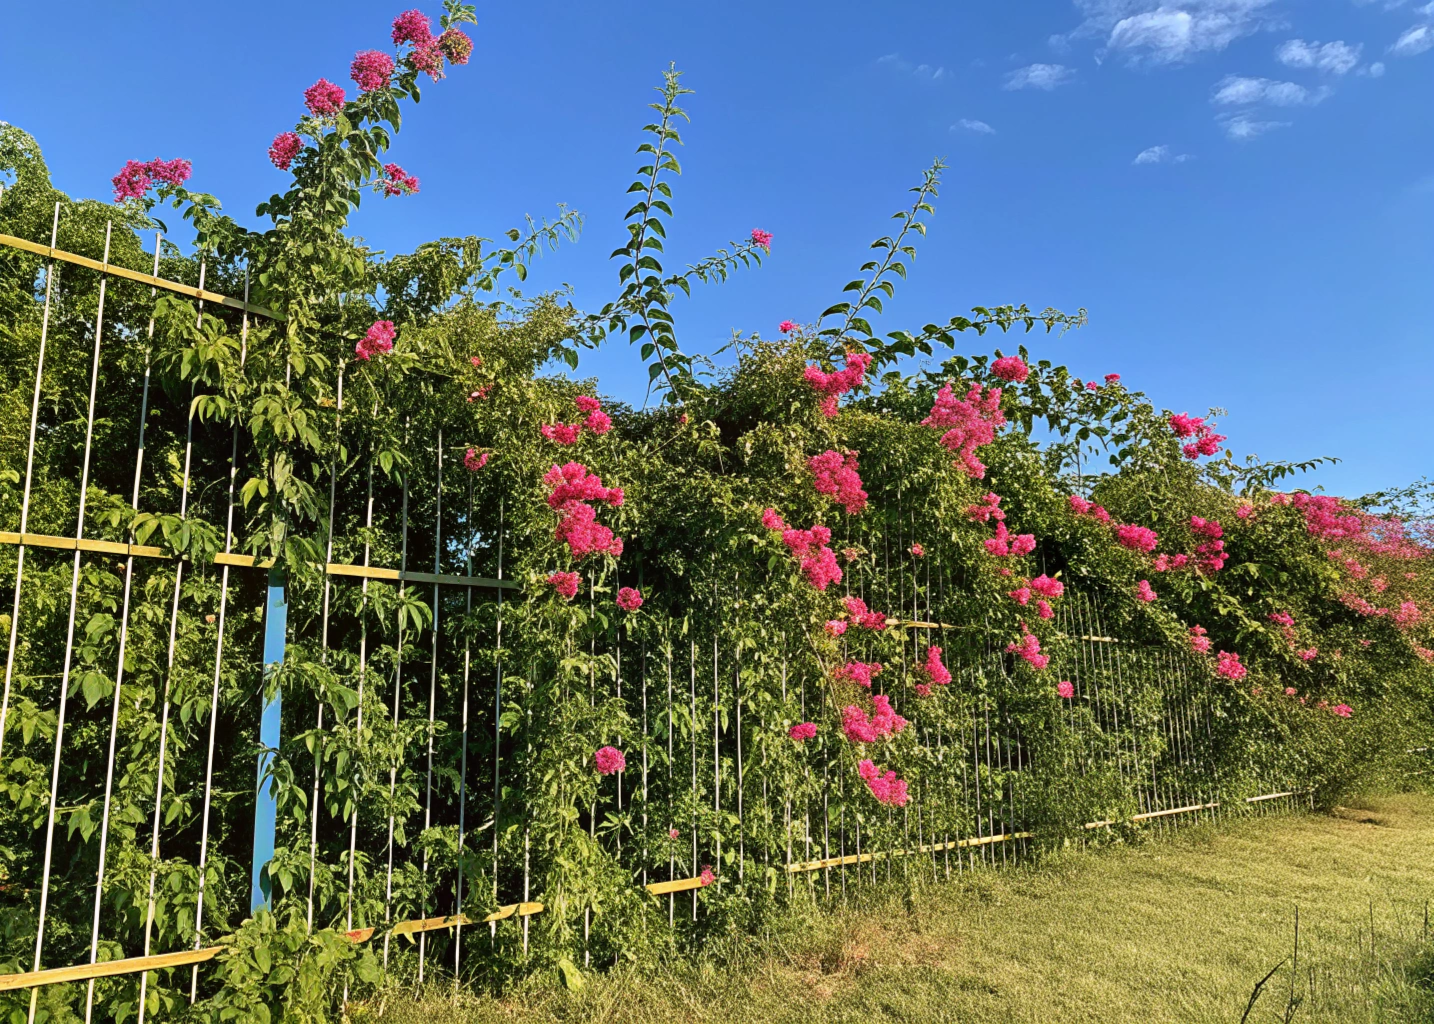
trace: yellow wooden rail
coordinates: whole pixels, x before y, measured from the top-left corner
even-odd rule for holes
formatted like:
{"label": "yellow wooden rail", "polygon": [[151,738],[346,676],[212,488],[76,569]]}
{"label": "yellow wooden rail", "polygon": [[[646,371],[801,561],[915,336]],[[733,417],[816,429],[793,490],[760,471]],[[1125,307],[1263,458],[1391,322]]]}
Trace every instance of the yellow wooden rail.
{"label": "yellow wooden rail", "polygon": [[[481,577],[406,571],[382,567],[327,563],[324,570],[330,575],[398,582],[469,586],[500,589],[517,589],[521,585],[515,581]],[[167,559],[172,557],[160,547],[95,539],[0,531],[0,544],[21,545],[66,550],[78,550],[115,555]],[[247,568],[271,568],[275,559],[235,553],[217,553],[212,560],[213,564]]]}
{"label": "yellow wooden rail", "polygon": [[[121,959],[104,962],[5,975],[0,975],[0,991],[9,991],[166,969],[205,962],[214,958],[226,947],[217,945],[196,950]],[[471,919],[465,914],[400,922],[391,929],[393,935],[409,935],[463,925],[494,922],[516,916],[521,917],[544,912],[543,903],[527,902],[504,906],[480,919]],[[378,929],[365,928],[346,932],[347,938],[356,943],[369,941]]]}
{"label": "yellow wooden rail", "polygon": [[701,876],[651,883],[645,886],[646,890],[656,895],[661,895],[700,888],[706,886]]}
{"label": "yellow wooden rail", "polygon": [[53,248],[47,245],[0,233],[0,244],[76,265],[157,288],[263,316],[282,323],[284,317],[264,307],[200,288],[164,279],[148,274]]}

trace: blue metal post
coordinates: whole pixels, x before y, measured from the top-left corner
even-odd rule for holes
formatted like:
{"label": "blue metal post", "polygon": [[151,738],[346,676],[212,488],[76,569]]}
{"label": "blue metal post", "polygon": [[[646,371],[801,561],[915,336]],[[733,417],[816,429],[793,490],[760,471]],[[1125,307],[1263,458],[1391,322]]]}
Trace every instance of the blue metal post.
{"label": "blue metal post", "polygon": [[[259,741],[263,748],[258,761],[253,849],[251,912],[269,908],[271,898],[271,887],[267,869],[275,850],[277,806],[271,787],[265,781],[272,759],[271,751],[278,748],[281,738],[282,692],[276,688],[272,696],[265,699],[261,717]],[[283,664],[286,639],[287,611],[285,570],[276,566],[269,571],[264,633],[263,666],[265,680]]]}

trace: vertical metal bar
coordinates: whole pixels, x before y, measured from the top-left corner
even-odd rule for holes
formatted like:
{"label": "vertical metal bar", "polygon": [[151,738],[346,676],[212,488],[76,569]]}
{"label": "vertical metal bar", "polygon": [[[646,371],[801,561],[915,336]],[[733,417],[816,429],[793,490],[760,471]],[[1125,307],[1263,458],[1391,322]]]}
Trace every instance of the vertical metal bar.
{"label": "vertical metal bar", "polygon": [[[2,752],[7,722],[17,644],[26,545],[23,538],[27,530],[36,443],[38,413],[47,345],[53,282],[56,270],[54,258],[46,261],[46,281],[41,333],[38,353],[27,449],[27,460],[19,530],[22,540],[17,548],[17,571],[6,666],[3,697],[0,701],[0,752]],[[60,203],[55,202],[50,248],[54,250],[56,246]]]}
{"label": "vertical metal bar", "polygon": [[[355,738],[357,743],[362,743],[363,731],[363,714],[367,667],[367,616],[369,580],[365,575],[361,584],[359,670]],[[352,789],[353,806],[350,815],[350,839],[348,857],[346,908],[346,930],[354,930],[353,906],[359,793],[361,782],[358,763],[355,758],[355,771]],[[371,458],[367,470],[366,502],[363,565],[367,569],[371,556],[371,534],[374,507],[373,484],[373,466]],[[374,416],[378,412],[375,403]],[[345,994],[345,1005],[347,1001],[347,988]]]}
{"label": "vertical metal bar", "polygon": [[[86,436],[79,492],[75,551],[72,566],[72,576],[65,656],[61,678],[51,782],[47,810],[46,838],[42,863],[42,879],[33,970],[39,971],[40,967],[48,905],[56,809],[63,742],[77,611],[78,586],[82,554],[77,542],[83,538],[95,417],[95,406],[102,335],[102,324],[107,277],[102,274],[96,316],[88,405]],[[28,1018],[29,1024],[33,1024],[37,1008],[38,990],[32,989]],[[109,230],[104,258],[107,263]]]}
{"label": "vertical metal bar", "polygon": [[[440,600],[439,585],[436,581],[433,586],[432,601],[430,688],[427,730],[427,751],[424,820],[425,834],[432,824],[434,738],[436,723],[436,688],[440,622]],[[434,574],[441,574],[443,467],[443,434],[441,426],[437,433],[437,477],[435,531]],[[421,869],[424,881],[423,918],[428,916],[427,882],[428,878],[428,848],[425,843],[421,860]],[[418,982],[423,984],[426,962],[426,932],[419,932],[419,947]]]}
{"label": "vertical metal bar", "polygon": [[[395,819],[394,808],[398,761],[393,759],[390,764],[390,780],[388,804],[387,865],[384,920],[386,925],[392,921],[392,905]],[[404,614],[401,603],[406,589],[401,581],[399,588],[400,606],[396,638],[395,673],[392,718],[392,726],[396,734],[399,726],[402,689],[402,667]],[[408,530],[409,479],[405,470],[402,487],[401,540],[401,573],[407,570]],[[383,967],[387,969],[391,936],[391,932],[386,931],[382,959]]]}
{"label": "vertical metal bar", "polygon": [[[667,817],[669,830],[673,829],[674,815],[674,770],[675,764],[673,752],[675,703],[672,664],[672,652],[670,619],[664,630],[665,635],[664,656],[666,664],[667,686],[666,714],[667,720]],[[675,879],[675,844],[669,841],[669,880]],[[669,926],[675,924],[675,893],[669,893]]]}
{"label": "vertical metal bar", "polygon": [[[222,567],[213,683],[212,687],[207,745],[206,766],[196,907],[194,949],[199,949],[202,941],[210,813],[212,805],[212,788],[217,719],[220,699],[221,670],[226,623],[227,601],[230,568],[227,564]],[[233,528],[235,483],[238,470],[237,450],[239,431],[237,416],[231,430],[231,453],[227,500],[225,544],[225,554],[232,552],[234,536]],[[196,1000],[198,968],[196,963],[191,970],[189,1001],[192,1006]],[[247,363],[247,329],[241,336],[240,368]]]}
{"label": "vertical metal bar", "polygon": [[[689,664],[691,693],[690,698],[691,743],[692,799],[693,814],[692,819],[692,873],[697,874],[698,847],[697,788],[697,730],[698,726],[696,696],[696,649],[695,638],[690,638]],[[697,892],[692,890],[692,920],[697,921]]]}
{"label": "vertical metal bar", "polygon": [[[472,586],[465,587],[465,621],[463,667],[463,688],[461,710],[461,745],[458,802],[459,817],[458,830],[458,871],[456,881],[454,912],[458,919],[455,928],[454,951],[454,981],[457,986],[459,979],[461,952],[464,872],[464,856],[466,837],[466,784],[468,759],[471,644],[466,628],[472,612]],[[472,553],[476,541],[473,523],[473,481],[471,473],[467,482],[467,515],[468,537],[465,549],[465,574],[472,577]],[[496,889],[496,843],[499,830],[498,808],[495,802],[494,823],[495,854],[494,859],[494,884]],[[495,727],[495,764],[497,751],[497,731]],[[498,678],[501,685],[501,663],[498,669]],[[501,579],[501,560],[498,574]],[[495,714],[495,723],[500,716]]]}
{"label": "vertical metal bar", "polygon": [[[498,891],[499,827],[502,805],[500,779],[501,753],[502,683],[502,607],[503,591],[500,586],[497,593],[496,641],[497,659],[495,674],[493,796],[494,816],[493,855],[493,895],[496,902]],[[504,499],[500,494],[499,506],[497,564],[497,579],[503,580],[504,536]],[[496,923],[493,924],[492,933],[496,933]]]}

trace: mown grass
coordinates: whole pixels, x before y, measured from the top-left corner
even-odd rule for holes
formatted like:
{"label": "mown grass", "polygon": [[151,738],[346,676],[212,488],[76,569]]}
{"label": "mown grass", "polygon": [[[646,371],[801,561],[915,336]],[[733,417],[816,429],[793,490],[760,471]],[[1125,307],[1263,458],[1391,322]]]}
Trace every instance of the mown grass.
{"label": "mown grass", "polygon": [[1427,928],[1428,901],[1434,897],[1434,798],[1407,795],[1366,799],[1332,814],[1276,815],[1188,828],[1141,844],[1064,854],[1033,868],[970,871],[958,880],[923,887],[913,901],[889,894],[812,916],[759,940],[718,944],[697,960],[652,969],[590,974],[575,992],[542,977],[497,999],[393,992],[382,1003],[356,1008],[355,1018],[379,1024],[585,1022],[920,1022],[1238,1022],[1256,982],[1293,952],[1295,907],[1300,917],[1299,967],[1293,980],[1289,961],[1272,976],[1249,1019],[1342,1022],[1434,1021],[1434,964]]}

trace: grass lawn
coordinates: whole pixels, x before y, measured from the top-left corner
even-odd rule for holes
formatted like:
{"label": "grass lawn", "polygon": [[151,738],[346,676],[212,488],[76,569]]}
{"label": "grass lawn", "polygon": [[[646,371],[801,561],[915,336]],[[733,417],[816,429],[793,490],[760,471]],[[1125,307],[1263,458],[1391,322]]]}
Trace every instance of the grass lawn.
{"label": "grass lawn", "polygon": [[[1064,855],[1035,868],[969,872],[959,880],[926,886],[911,904],[891,895],[809,917],[763,939],[712,950],[697,963],[589,975],[576,992],[536,983],[498,999],[390,996],[379,1006],[359,1007],[356,1019],[393,1024],[444,1022],[860,1022],[1233,1022],[1239,1022],[1254,984],[1292,951],[1295,909],[1299,907],[1300,943],[1294,1021],[1366,1022],[1434,1021],[1434,957],[1425,931],[1428,901],[1434,896],[1434,798],[1409,795],[1368,799],[1332,814],[1274,815],[1180,830],[1146,843]],[[1288,962],[1273,975],[1249,1020],[1283,1021],[1292,979]]]}

